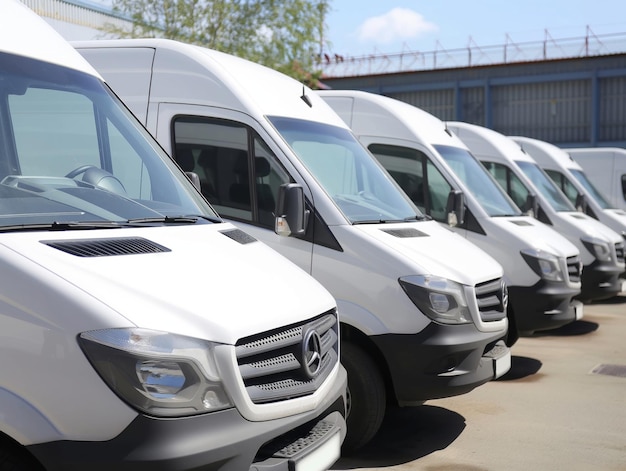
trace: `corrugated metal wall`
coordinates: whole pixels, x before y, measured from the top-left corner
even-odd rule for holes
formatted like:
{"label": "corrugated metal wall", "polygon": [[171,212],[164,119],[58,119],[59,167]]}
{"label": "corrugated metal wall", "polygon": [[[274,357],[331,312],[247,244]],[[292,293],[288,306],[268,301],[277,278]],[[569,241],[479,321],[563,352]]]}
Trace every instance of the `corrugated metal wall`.
{"label": "corrugated metal wall", "polygon": [[418,107],[444,120],[450,120],[454,119],[455,113],[455,107],[454,90],[437,90],[416,92],[392,93],[388,96]]}
{"label": "corrugated metal wall", "polygon": [[591,84],[586,80],[524,84],[494,87],[492,91],[493,128],[506,135],[512,135],[531,136],[538,139],[550,142],[577,142],[582,143],[590,140]]}
{"label": "corrugated metal wall", "polygon": [[626,127],[626,77],[615,77],[600,80],[600,105],[599,128],[599,141],[617,141],[625,139]]}
{"label": "corrugated metal wall", "polygon": [[626,53],[620,54],[553,61],[537,61],[520,64],[510,64],[460,69],[451,69],[356,77],[347,77],[324,80],[331,88],[363,90],[386,95],[417,106],[444,120],[460,120],[488,127],[508,135],[523,135],[565,146],[613,146],[626,147]]}

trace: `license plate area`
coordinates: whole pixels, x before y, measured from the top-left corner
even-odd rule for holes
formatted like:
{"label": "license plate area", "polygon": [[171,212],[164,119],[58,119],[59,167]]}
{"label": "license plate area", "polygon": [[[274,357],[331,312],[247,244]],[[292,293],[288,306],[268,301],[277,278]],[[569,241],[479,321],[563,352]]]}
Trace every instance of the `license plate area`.
{"label": "license plate area", "polygon": [[340,433],[336,432],[329,439],[312,451],[306,454],[299,459],[290,461],[290,469],[297,471],[324,471],[328,469],[339,459],[340,455],[341,444]]}
{"label": "license plate area", "polygon": [[579,320],[583,318],[584,304],[580,301],[576,300],[572,302],[574,309],[575,316],[575,320]]}

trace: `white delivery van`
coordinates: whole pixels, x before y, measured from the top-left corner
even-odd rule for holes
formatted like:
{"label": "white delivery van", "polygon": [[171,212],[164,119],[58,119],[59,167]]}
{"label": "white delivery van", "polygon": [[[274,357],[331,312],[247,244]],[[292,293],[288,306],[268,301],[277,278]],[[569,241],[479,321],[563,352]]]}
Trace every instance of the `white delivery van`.
{"label": "white delivery van", "polygon": [[[583,304],[572,300],[580,291],[580,273],[579,252],[568,240],[534,219],[522,214],[519,210],[458,138],[447,131],[442,121],[421,109],[395,99],[361,91],[329,90],[318,92],[350,126],[360,140],[377,158],[422,211],[443,225],[452,229],[494,257],[503,267],[509,292],[509,320],[510,344],[515,341],[517,333],[529,334],[536,331],[557,328],[583,316]],[[457,210],[447,202],[454,198],[461,199]],[[449,219],[451,212],[455,218]]]}
{"label": "white delivery van", "polygon": [[611,204],[616,208],[626,210],[626,149],[622,148],[606,147],[599,147],[595,148],[572,148],[564,149],[584,170],[592,182],[606,194]]}
{"label": "white delivery van", "polygon": [[624,257],[624,240],[620,235],[603,224],[587,215],[576,210],[564,194],[528,154],[516,142],[497,132],[484,127],[466,123],[452,122],[447,124],[448,128],[457,135],[492,174],[518,206],[524,206],[529,201],[533,201],[529,208],[538,220],[552,227],[567,238],[578,247],[583,265],[580,299],[584,301],[600,300],[612,297],[621,291],[620,274],[625,270]]}
{"label": "white delivery van", "polygon": [[581,166],[565,151],[554,145],[547,142],[520,136],[510,137],[521,146],[525,152],[529,154],[552,179],[575,207],[579,210],[598,220],[611,229],[626,238],[626,211],[617,208],[609,202],[606,196],[591,181]]}
{"label": "white delivery van", "polygon": [[[358,448],[374,435],[383,417],[387,401],[403,405],[418,405],[429,399],[465,393],[510,369],[510,352],[503,343],[508,323],[505,315],[506,289],[502,281],[502,268],[495,260],[454,234],[425,219],[392,180],[359,143],[338,116],[315,93],[297,81],[268,68],[215,51],[171,41],[154,39],[97,41],[74,45],[105,77],[111,86],[129,105],[181,167],[198,175],[203,193],[221,215],[236,222],[242,229],[286,255],[328,288],[336,299],[340,315],[342,361],[348,372],[349,407],[348,432],[344,448]],[[306,214],[292,203],[293,195],[305,196]],[[294,190],[281,197],[277,191],[283,184]]]}
{"label": "white delivery van", "polygon": [[0,5],[0,329],[0,469],[18,471],[67,470],[327,470],[338,457],[345,432],[346,371],[339,363],[339,325],[335,302],[330,293],[305,272],[245,232],[220,219],[187,178],[113,94],[92,67],[44,21],[16,0],[1,0]]}

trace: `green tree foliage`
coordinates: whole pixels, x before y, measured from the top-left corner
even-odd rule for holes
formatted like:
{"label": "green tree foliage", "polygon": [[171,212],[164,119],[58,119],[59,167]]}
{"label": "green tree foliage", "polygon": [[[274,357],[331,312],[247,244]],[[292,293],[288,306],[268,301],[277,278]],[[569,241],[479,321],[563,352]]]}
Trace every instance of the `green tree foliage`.
{"label": "green tree foliage", "polygon": [[262,64],[291,76],[315,88],[321,74],[317,58],[324,47],[325,19],[329,6],[327,0],[113,0],[113,8],[115,12],[132,20],[133,24],[128,30],[108,24],[106,30],[109,35],[122,38],[137,37],[156,37],[172,39],[199,45],[231,54]]}

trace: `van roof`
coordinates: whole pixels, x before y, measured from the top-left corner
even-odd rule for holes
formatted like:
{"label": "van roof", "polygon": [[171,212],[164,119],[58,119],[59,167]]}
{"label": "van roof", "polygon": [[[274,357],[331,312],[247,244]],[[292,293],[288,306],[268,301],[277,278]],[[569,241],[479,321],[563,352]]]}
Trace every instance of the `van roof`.
{"label": "van roof", "polygon": [[[71,42],[76,49],[103,48],[151,48],[156,50],[154,73],[168,74],[168,80],[177,80],[177,99],[194,104],[208,104],[227,107],[252,114],[258,119],[262,116],[281,116],[321,121],[347,128],[346,124],[337,115],[316,93],[295,79],[268,67],[228,54],[203,47],[172,40],[156,38],[126,39],[81,41]],[[171,95],[171,91],[163,90],[164,96]],[[305,94],[311,105],[300,97]],[[151,92],[160,93],[155,87]]]}
{"label": "van roof", "polygon": [[488,155],[494,157],[498,157],[505,160],[534,162],[533,158],[520,147],[516,142],[504,135],[498,132],[485,127],[464,122],[447,122],[448,126],[472,151],[479,159],[481,155]]}
{"label": "van roof", "polygon": [[[445,123],[435,116],[415,106],[399,100],[369,92],[353,90],[322,90],[317,92],[323,97],[347,97],[355,99],[354,108],[355,116],[358,110],[364,111],[363,120],[358,127],[360,135],[377,135],[384,134],[384,123],[395,128],[393,133],[397,135],[399,130],[403,128],[412,135],[402,136],[408,139],[415,137],[428,144],[438,144],[451,145],[467,149],[467,147],[457,136],[446,133]],[[376,112],[380,114],[376,119],[371,119],[370,112]],[[363,110],[365,103],[367,103],[369,110]]]}
{"label": "van roof", "polygon": [[552,144],[541,140],[519,136],[511,136],[509,137],[519,144],[535,161],[541,165],[557,164],[564,168],[582,170],[582,167],[574,161],[572,157],[563,150]]}
{"label": "van roof", "polygon": [[0,5],[0,52],[6,52],[68,67],[100,77],[93,67],[75,51],[67,41],[37,14],[18,0],[1,0]]}

